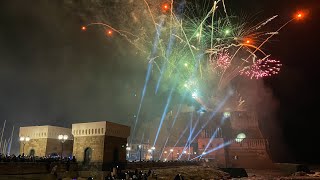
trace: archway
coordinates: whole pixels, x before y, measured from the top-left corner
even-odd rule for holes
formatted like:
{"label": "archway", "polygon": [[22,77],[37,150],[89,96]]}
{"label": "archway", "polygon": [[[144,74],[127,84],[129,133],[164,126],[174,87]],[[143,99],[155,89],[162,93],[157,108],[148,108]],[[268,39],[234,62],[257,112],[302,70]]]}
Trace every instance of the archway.
{"label": "archway", "polygon": [[35,150],[33,149],[32,148],[29,152],[29,156],[35,156]]}
{"label": "archway", "polygon": [[84,151],[84,159],[83,163],[86,165],[90,163],[92,155],[92,149],[89,147],[87,147]]}

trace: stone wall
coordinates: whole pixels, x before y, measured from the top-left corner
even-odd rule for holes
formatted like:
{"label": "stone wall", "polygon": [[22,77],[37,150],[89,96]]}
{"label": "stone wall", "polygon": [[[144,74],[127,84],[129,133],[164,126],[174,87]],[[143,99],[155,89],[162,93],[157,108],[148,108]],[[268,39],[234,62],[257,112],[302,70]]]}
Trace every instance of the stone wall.
{"label": "stone wall", "polygon": [[86,148],[91,148],[92,150],[91,162],[102,162],[103,156],[104,146],[105,136],[101,135],[99,136],[79,136],[74,138],[73,149],[73,154],[79,162],[83,162],[84,158],[84,152]]}
{"label": "stone wall", "polygon": [[[223,138],[214,138],[211,142],[207,149],[205,151],[205,148],[209,142],[210,140],[210,138],[200,138],[199,140],[198,138],[198,143],[199,155],[201,155],[204,151],[206,152],[210,152],[204,156],[204,158],[212,159],[220,166],[224,167],[226,164],[226,159],[225,148],[220,146],[222,146],[225,143]],[[217,148],[217,147],[221,147],[222,148]],[[209,151],[213,151],[211,152]]]}
{"label": "stone wall", "polygon": [[127,139],[125,138],[116,137],[110,136],[106,136],[105,141],[105,145],[104,143],[105,148],[103,160],[103,163],[108,164],[108,163],[119,162],[126,162],[126,149]]}
{"label": "stone wall", "polygon": [[[56,153],[56,154],[61,155],[62,148],[62,144],[60,140],[56,139],[52,139],[50,138],[48,139],[47,140],[46,151],[46,155],[50,155]],[[72,156],[73,145],[73,141],[71,140],[66,140],[63,144],[63,157],[68,157]]]}
{"label": "stone wall", "polygon": [[269,156],[267,149],[267,141],[264,139],[244,139],[243,141],[239,142],[235,142],[235,141],[228,146],[225,148],[227,148],[228,160],[228,166],[234,167],[253,168],[268,168],[273,166],[272,160]]}
{"label": "stone wall", "polygon": [[25,142],[25,146],[22,141],[21,143],[20,141],[20,154],[24,153],[23,152],[27,155],[29,155],[30,151],[33,149],[35,152],[34,156],[45,156],[46,154],[47,139],[43,138],[39,139],[32,139],[28,142]]}

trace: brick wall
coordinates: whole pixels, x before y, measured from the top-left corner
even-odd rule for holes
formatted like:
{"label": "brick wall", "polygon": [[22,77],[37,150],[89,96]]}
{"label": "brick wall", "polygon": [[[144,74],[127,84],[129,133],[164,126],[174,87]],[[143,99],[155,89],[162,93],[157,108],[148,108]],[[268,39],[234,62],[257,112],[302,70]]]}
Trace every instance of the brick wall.
{"label": "brick wall", "polygon": [[24,153],[23,152],[23,150],[26,155],[29,155],[31,149],[32,151],[32,148],[35,152],[35,156],[46,156],[46,150],[47,140],[46,138],[43,138],[39,139],[32,139],[28,142],[25,143],[25,145],[23,145],[23,142],[20,142],[20,154]]}
{"label": "brick wall", "polygon": [[[104,143],[105,148],[103,162],[106,163],[112,163],[116,161],[119,162],[126,162],[126,149],[127,139],[125,138],[116,137],[110,136],[106,136],[105,141],[105,145]],[[117,156],[118,154],[118,157],[114,157]]]}
{"label": "brick wall", "polygon": [[92,150],[91,162],[102,162],[103,158],[104,144],[105,136],[82,136],[80,137],[76,137],[74,138],[73,149],[73,154],[79,162],[83,162],[84,158],[84,152],[86,148],[91,148]]}

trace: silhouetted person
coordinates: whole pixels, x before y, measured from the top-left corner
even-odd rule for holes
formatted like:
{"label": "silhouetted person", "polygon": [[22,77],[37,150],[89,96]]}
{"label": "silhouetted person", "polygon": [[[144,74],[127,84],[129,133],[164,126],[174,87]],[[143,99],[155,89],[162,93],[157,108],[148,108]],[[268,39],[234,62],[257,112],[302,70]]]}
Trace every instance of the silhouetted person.
{"label": "silhouetted person", "polygon": [[177,174],[174,179],[175,180],[184,180],[183,176],[181,174]]}

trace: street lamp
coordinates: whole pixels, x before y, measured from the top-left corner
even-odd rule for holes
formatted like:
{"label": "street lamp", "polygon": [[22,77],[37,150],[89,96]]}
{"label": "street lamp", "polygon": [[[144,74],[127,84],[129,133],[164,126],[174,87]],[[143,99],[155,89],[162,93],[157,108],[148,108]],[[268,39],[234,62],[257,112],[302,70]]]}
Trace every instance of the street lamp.
{"label": "street lamp", "polygon": [[62,147],[61,154],[61,158],[63,158],[63,152],[64,142],[68,139],[68,135],[59,135],[58,138],[60,140]]}
{"label": "street lamp", "polygon": [[21,136],[19,140],[21,140],[19,141],[23,143],[23,155],[24,153],[24,148],[26,143],[30,141],[30,137],[27,136],[27,137],[22,136],[22,138]]}
{"label": "street lamp", "polygon": [[173,149],[170,149],[172,160],[173,162]]}
{"label": "street lamp", "polygon": [[139,159],[141,163],[141,158],[142,146],[141,145],[137,146],[139,147]]}

